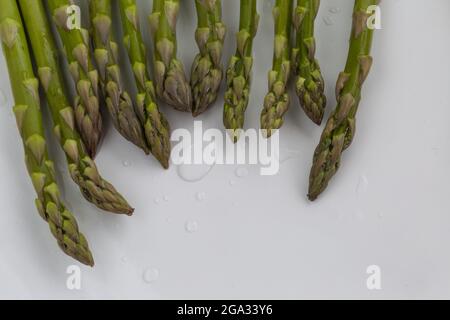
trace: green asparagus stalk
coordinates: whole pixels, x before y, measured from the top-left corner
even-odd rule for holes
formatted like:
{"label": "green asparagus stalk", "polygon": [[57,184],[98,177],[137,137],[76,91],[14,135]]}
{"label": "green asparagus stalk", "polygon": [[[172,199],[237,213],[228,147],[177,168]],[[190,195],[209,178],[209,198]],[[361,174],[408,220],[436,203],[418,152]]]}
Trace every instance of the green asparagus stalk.
{"label": "green asparagus stalk", "polygon": [[195,36],[197,44],[200,50],[193,63],[191,74],[191,86],[193,94],[193,115],[197,116],[204,112],[210,105],[216,101],[223,76],[222,54],[226,32],[226,27],[222,20],[222,7],[221,0],[195,0],[198,19],[198,26]]}
{"label": "green asparagus stalk", "polygon": [[177,59],[177,46],[176,27],[179,10],[179,0],[153,0],[153,13],[149,16],[150,30],[153,36],[154,46],[154,67],[156,87],[156,92],[159,98],[176,109],[185,112],[192,112],[192,98],[191,87],[186,79],[186,75],[181,61]]}
{"label": "green asparagus stalk", "polygon": [[124,42],[134,74],[136,81],[138,90],[137,103],[137,112],[140,120],[143,126],[147,144],[151,152],[164,168],[168,168],[171,148],[170,141],[170,126],[164,115],[160,111],[157,105],[154,86],[148,75],[148,70],[146,62],[146,49],[140,32],[137,8],[135,0],[120,0],[120,9],[124,34]]}
{"label": "green asparagus stalk", "polygon": [[72,179],[77,183],[83,195],[86,199],[102,209],[115,213],[132,215],[133,210],[113,186],[101,177],[94,162],[87,154],[83,143],[75,127],[74,112],[68,100],[66,90],[56,57],[56,49],[47,19],[45,10],[42,2],[34,0],[19,0],[21,10],[29,37],[31,46],[33,50],[39,78],[46,95],[54,124],[54,131],[65,153]]}
{"label": "green asparagus stalk", "polygon": [[290,101],[287,85],[291,71],[290,52],[291,54],[291,31],[293,11],[293,0],[276,0],[273,14],[275,21],[275,31],[274,52],[273,67],[268,76],[269,87],[269,91],[264,100],[263,110],[261,116],[261,128],[267,131],[268,138],[272,135],[272,131],[281,128],[284,120],[283,118],[289,107]]}
{"label": "green asparagus stalk", "polygon": [[326,104],[326,98],[324,94],[324,82],[318,61],[315,57],[316,45],[314,34],[314,27],[315,21],[320,5],[320,0],[298,0],[297,6],[294,13],[294,28],[296,32],[296,42],[292,58],[293,63],[296,76],[296,91],[301,106],[309,118],[315,123],[320,125],[322,121]]}
{"label": "green asparagus stalk", "polygon": [[350,40],[350,45],[348,57],[345,69],[338,77],[336,88],[336,93],[338,104],[335,110],[330,117],[322,134],[320,142],[315,151],[310,177],[309,193],[308,196],[311,201],[315,200],[326,188],[330,180],[334,175],[340,166],[341,158],[342,153],[350,146],[353,140],[355,132],[355,117],[361,97],[361,91],[363,84],[367,77],[372,65],[373,59],[370,55],[374,30],[368,27],[367,21],[370,15],[368,9],[370,6],[379,4],[379,0],[355,0],[352,30]]}
{"label": "green asparagus stalk", "polygon": [[0,5],[0,36],[5,57],[7,62],[12,90],[16,105],[13,109],[16,117],[17,123],[23,142],[27,168],[37,195],[36,204],[39,214],[49,225],[51,232],[56,239],[59,246],[66,254],[87,265],[93,266],[94,262],[85,237],[79,232],[76,220],[70,211],[66,208],[61,199],[59,189],[55,179],[54,166],[48,155],[41,114],[39,95],[39,84],[34,74],[27,42],[16,0],[1,0]]}
{"label": "green asparagus stalk", "polygon": [[106,101],[106,105],[115,127],[124,138],[133,143],[140,148],[147,154],[150,152],[145,140],[143,128],[135,112],[132,100],[123,85],[120,67],[118,63],[118,44],[113,40],[112,33],[112,8],[110,0],[90,0],[91,36],[94,49],[94,56],[100,76],[100,86]]}
{"label": "green asparagus stalk", "polygon": [[240,0],[240,24],[239,31],[236,36],[237,40],[237,50],[235,54],[231,59],[229,65],[226,75],[227,89],[225,94],[224,113],[223,119],[225,128],[231,130],[233,140],[237,143],[239,130],[244,128],[245,113],[249,102],[251,82],[251,73],[253,65],[253,41],[258,29],[259,20],[259,16],[257,12],[257,0]]}
{"label": "green asparagus stalk", "polygon": [[99,76],[98,72],[93,66],[88,41],[87,31],[75,28],[71,29],[68,23],[71,12],[70,7],[74,4],[74,0],[49,0],[48,4],[62,42],[69,65],[70,71],[76,86],[77,93],[78,95],[75,100],[75,118],[78,128],[87,148],[89,155],[93,158],[96,154],[98,145],[100,142],[102,134],[102,119],[100,111],[99,86]]}

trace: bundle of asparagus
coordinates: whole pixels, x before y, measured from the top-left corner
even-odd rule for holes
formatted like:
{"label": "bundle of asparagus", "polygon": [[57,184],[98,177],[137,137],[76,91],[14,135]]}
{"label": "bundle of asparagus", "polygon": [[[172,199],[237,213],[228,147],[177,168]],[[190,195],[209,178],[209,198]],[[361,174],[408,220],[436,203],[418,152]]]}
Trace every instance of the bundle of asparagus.
{"label": "bundle of asparagus", "polygon": [[[47,144],[45,139],[38,91],[39,83],[34,74],[26,37],[16,0],[3,0],[0,4],[0,36],[5,57],[7,62],[12,90],[15,102],[14,110],[20,134],[22,138],[25,154],[26,165],[32,182],[37,194],[36,204],[39,214],[49,225],[51,232],[56,239],[59,246],[66,254],[87,265],[93,266],[94,262],[85,237],[78,229],[77,223],[73,215],[65,206],[60,196],[59,188],[55,179],[54,166],[47,153]],[[32,0],[32,2],[40,3],[41,2]]]}
{"label": "bundle of asparagus", "polygon": [[355,0],[352,31],[351,33],[349,53],[345,69],[339,76],[336,87],[336,94],[338,105],[330,117],[322,134],[320,142],[315,151],[314,155],[313,164],[310,175],[310,183],[308,196],[310,200],[315,200],[326,188],[330,180],[339,168],[342,154],[351,144],[353,140],[355,132],[355,117],[361,97],[361,91],[363,84],[369,73],[373,60],[370,54],[374,30],[368,27],[367,21],[369,17],[368,8],[379,3],[379,0]]}
{"label": "bundle of asparagus", "polygon": [[94,162],[87,153],[74,124],[74,112],[68,101],[65,85],[55,57],[57,56],[55,46],[42,2],[33,0],[19,0],[21,10],[36,62],[38,75],[46,96],[54,124],[54,131],[66,155],[70,173],[73,179],[78,185],[85,198],[100,208],[115,213],[131,215],[133,210],[123,197],[117,192],[113,186],[101,177]]}
{"label": "bundle of asparagus", "polygon": [[[198,115],[216,100],[223,74],[221,60],[226,27],[221,21],[221,0],[195,0],[198,17],[196,38],[200,51],[193,63],[191,85],[187,82],[181,62],[177,58],[176,22],[179,9],[179,0],[154,0],[152,13],[149,19],[155,45],[154,64],[156,79],[156,92],[148,73],[146,50],[139,28],[136,0],[120,0],[119,5],[124,32],[123,43],[126,47],[138,89],[135,108],[122,83],[118,54],[120,43],[114,42],[112,34],[112,7],[109,0],[90,0],[93,54],[98,71],[91,60],[89,35],[86,30],[69,28],[67,21],[72,0],[48,0],[50,15],[56,24],[76,89],[76,97],[73,104],[69,102],[67,88],[57,59],[58,55],[43,3],[35,0],[2,0],[0,4],[0,38],[7,63],[15,103],[14,112],[24,148],[27,168],[37,195],[36,205],[39,213],[48,224],[61,249],[70,256],[87,265],[95,264],[86,239],[80,232],[75,218],[62,201],[54,172],[54,166],[48,154],[39,96],[39,80],[48,103],[54,126],[54,131],[65,154],[70,173],[85,198],[100,208],[115,213],[132,215],[133,209],[111,184],[102,178],[93,159],[101,137],[102,120],[100,114],[100,105],[106,106],[119,132],[147,153],[151,152],[166,169],[169,165],[170,149],[169,124],[156,103],[156,94],[177,109]],[[323,79],[315,54],[314,23],[321,0],[299,0],[294,11],[294,0],[276,0],[273,12],[275,20],[275,33],[273,67],[269,74],[269,92],[265,97],[261,120],[261,129],[266,129],[268,137],[283,124],[283,118],[289,107],[287,86],[291,71],[295,69],[297,94],[307,115],[317,124],[321,123],[326,102]],[[355,117],[361,97],[361,90],[372,64],[371,49],[373,30],[368,27],[369,7],[378,4],[380,0],[355,0],[351,38],[347,63],[337,82],[336,93],[338,104],[328,121],[315,152],[310,176],[309,199],[314,200],[322,193],[339,167],[342,153],[351,145],[355,131]],[[233,139],[238,141],[237,131],[243,128],[245,114],[249,101],[252,64],[253,41],[257,31],[259,18],[256,0],[240,0],[240,24],[237,36],[237,49],[228,68],[223,120],[226,128],[234,130]],[[292,24],[296,32],[295,46],[291,49],[291,34]],[[31,60],[32,52],[34,56],[37,80]],[[32,51],[29,51],[26,30]]]}
{"label": "bundle of asparagus", "polygon": [[226,129],[231,130],[233,140],[237,143],[239,130],[243,129],[244,125],[245,113],[249,103],[251,80],[251,73],[254,59],[252,54],[253,48],[253,40],[257,32],[259,21],[259,17],[256,6],[257,0],[240,0],[240,22],[239,31],[236,36],[237,40],[237,51],[230,61],[226,76],[227,88],[225,95],[223,122]]}

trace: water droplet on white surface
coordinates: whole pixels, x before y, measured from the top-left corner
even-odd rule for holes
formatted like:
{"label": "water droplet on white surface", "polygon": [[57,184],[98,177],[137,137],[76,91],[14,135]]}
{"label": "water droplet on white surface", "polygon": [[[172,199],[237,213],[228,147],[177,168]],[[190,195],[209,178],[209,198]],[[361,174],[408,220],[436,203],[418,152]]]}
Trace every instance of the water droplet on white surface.
{"label": "water droplet on white surface", "polygon": [[6,96],[2,90],[0,90],[0,107],[2,107],[6,105],[7,101]]}
{"label": "water droplet on white surface", "polygon": [[155,198],[154,201],[154,203],[158,205],[159,204],[161,203],[161,199],[159,198]]}
{"label": "water droplet on white surface", "polygon": [[170,201],[170,197],[166,195],[166,196],[163,197],[163,199],[165,202],[169,202]]}
{"label": "water droplet on white surface", "polygon": [[147,268],[144,270],[143,277],[144,282],[148,283],[149,284],[153,283],[158,280],[160,273],[158,269],[156,268]]}
{"label": "water droplet on white surface", "polygon": [[196,195],[196,199],[199,201],[204,201],[206,198],[206,193],[204,192],[198,192]]}
{"label": "water droplet on white surface", "polygon": [[339,13],[341,10],[340,8],[336,7],[331,7],[329,10],[330,13],[335,14]]}
{"label": "water droplet on white surface", "polygon": [[369,183],[367,177],[364,175],[362,175],[359,179],[356,189],[356,193],[359,195],[362,194],[367,191],[368,185]]}
{"label": "water droplet on white surface", "polygon": [[178,176],[184,181],[193,183],[194,182],[198,182],[204,179],[211,171],[214,167],[214,165],[208,165],[204,164],[202,165],[179,165],[177,169]]}
{"label": "water droplet on white surface", "polygon": [[131,167],[131,162],[127,160],[124,160],[122,163],[123,166],[126,167]]}
{"label": "water droplet on white surface", "polygon": [[229,183],[230,186],[234,186],[236,183],[236,181],[232,180],[230,180]]}
{"label": "water droplet on white surface", "polygon": [[128,258],[125,256],[124,255],[121,259],[122,263],[127,263],[128,262]]}
{"label": "water droplet on white surface", "polygon": [[185,230],[189,233],[194,233],[198,231],[198,222],[194,220],[188,220],[185,225]]}
{"label": "water droplet on white surface", "polygon": [[323,18],[324,23],[328,26],[332,26],[334,23],[333,19],[331,17],[327,16]]}
{"label": "water droplet on white surface", "polygon": [[171,217],[167,217],[166,220],[167,223],[170,224],[174,221],[173,220]]}
{"label": "water droplet on white surface", "polygon": [[248,176],[249,174],[249,172],[247,168],[245,167],[238,167],[235,172],[236,177],[240,178],[244,178]]}

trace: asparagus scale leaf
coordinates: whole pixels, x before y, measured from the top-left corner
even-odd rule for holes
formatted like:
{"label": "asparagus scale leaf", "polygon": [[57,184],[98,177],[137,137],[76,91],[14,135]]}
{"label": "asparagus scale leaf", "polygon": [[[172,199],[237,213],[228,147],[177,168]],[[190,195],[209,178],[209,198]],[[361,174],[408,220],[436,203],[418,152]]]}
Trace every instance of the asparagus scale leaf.
{"label": "asparagus scale leaf", "polygon": [[192,112],[192,96],[190,84],[187,80],[183,65],[177,57],[177,44],[176,27],[180,4],[180,0],[153,0],[153,11],[149,18],[150,30],[153,36],[154,50],[154,68],[156,87],[156,92],[159,98],[179,111],[188,112]]}
{"label": "asparagus scale leaf", "polygon": [[133,143],[147,154],[150,152],[145,140],[144,131],[140,122],[135,112],[132,100],[128,92],[124,89],[123,84],[120,67],[118,63],[118,44],[113,40],[112,33],[112,8],[110,0],[90,0],[91,36],[94,48],[94,56],[100,77],[100,86],[106,101],[106,105],[115,127],[124,138]]}
{"label": "asparagus scale leaf", "polygon": [[261,128],[267,132],[267,136],[270,137],[274,130],[281,128],[284,121],[284,116],[289,108],[290,98],[288,93],[287,84],[290,77],[291,69],[291,31],[293,11],[293,0],[276,0],[273,13],[275,24],[274,56],[272,69],[269,73],[268,77],[269,91],[264,100],[264,104],[261,116]]}
{"label": "asparagus scale leaf", "polygon": [[196,42],[201,52],[195,58],[192,66],[191,77],[191,84],[193,95],[193,115],[197,116],[204,112],[210,105],[216,101],[222,80],[223,76],[222,56],[224,43],[226,32],[226,27],[222,20],[222,7],[221,0],[195,0],[198,19],[198,27],[195,34]]}
{"label": "asparagus scale leaf", "polygon": [[226,80],[227,88],[224,99],[224,109],[223,120],[225,128],[231,130],[233,142],[237,142],[239,135],[239,131],[244,128],[245,113],[249,103],[251,82],[251,74],[254,60],[252,55],[253,51],[253,41],[258,29],[259,20],[259,16],[257,12],[257,0],[240,0],[240,24],[239,31],[236,36],[237,44],[237,50],[234,56],[232,56],[226,74]]}
{"label": "asparagus scale leaf", "polygon": [[79,130],[90,156],[95,157],[102,135],[102,119],[100,109],[99,75],[92,62],[91,57],[88,32],[85,29],[69,28],[68,20],[69,22],[70,7],[74,4],[74,0],[49,0],[48,5],[55,23],[64,48],[64,52],[68,60],[70,72],[74,81],[78,95],[75,100],[75,119]]}
{"label": "asparagus scale leaf", "polygon": [[39,83],[34,74],[26,37],[16,0],[2,0],[0,4],[0,38],[8,67],[11,85],[16,105],[13,110],[15,114],[19,130],[23,143],[27,168],[37,195],[36,204],[39,214],[48,223],[51,232],[56,239],[59,246],[66,254],[84,264],[93,266],[94,262],[86,239],[83,234],[79,231],[77,223],[73,215],[65,206],[61,198],[59,188],[56,182],[54,172],[54,165],[48,155],[41,114],[39,95]]}
{"label": "asparagus scale leaf", "polygon": [[295,8],[293,21],[296,34],[296,41],[292,55],[292,59],[296,76],[296,91],[301,106],[309,118],[315,123],[320,125],[322,121],[326,104],[326,98],[324,94],[324,82],[318,61],[315,57],[316,49],[316,43],[314,35],[314,27],[315,21],[320,5],[320,0],[298,0],[297,7]]}
{"label": "asparagus scale leaf", "polygon": [[148,71],[146,61],[146,50],[139,27],[139,23],[136,0],[120,0],[120,9],[124,33],[124,37],[123,41],[128,53],[129,58],[137,84],[138,94],[136,104],[138,116],[144,128],[144,132],[147,144],[151,152],[164,168],[168,168],[171,149],[170,138],[170,126],[164,115],[160,111],[157,105],[154,86],[148,75]]}
{"label": "asparagus scale leaf", "polygon": [[35,0],[19,0],[21,10],[34,55],[40,82],[44,90],[51,113],[54,125],[54,131],[65,154],[72,179],[76,182],[85,198],[103,210],[115,213],[131,215],[133,210],[126,201],[109,182],[105,181],[99,173],[95,163],[86,152],[84,145],[76,128],[74,111],[67,98],[67,92],[56,56],[56,48],[47,19],[43,3]]}
{"label": "asparagus scale leaf", "polygon": [[350,146],[353,140],[355,132],[355,118],[361,97],[361,89],[370,71],[373,60],[372,56],[370,55],[374,30],[368,27],[368,19],[370,15],[368,11],[369,7],[374,5],[378,5],[379,0],[355,0],[352,30],[350,40],[350,45],[348,57],[345,69],[338,77],[336,88],[336,94],[338,105],[330,117],[322,134],[320,142],[315,151],[313,161],[313,165],[310,174],[310,180],[308,196],[310,200],[315,200],[326,188],[329,182],[340,167],[342,153]]}

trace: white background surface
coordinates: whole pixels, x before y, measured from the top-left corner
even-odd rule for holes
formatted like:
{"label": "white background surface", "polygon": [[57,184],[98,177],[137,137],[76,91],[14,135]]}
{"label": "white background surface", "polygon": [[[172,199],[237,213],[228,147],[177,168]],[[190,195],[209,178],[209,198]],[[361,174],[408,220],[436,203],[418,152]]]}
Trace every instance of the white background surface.
{"label": "white background surface", "polygon": [[[448,122],[450,112],[449,1],[387,0],[382,2],[382,30],[376,32],[373,53],[375,64],[364,88],[357,124],[358,132],[353,145],[344,155],[343,166],[321,198],[315,204],[306,201],[307,181],[313,152],[321,132],[301,111],[295,98],[281,133],[281,151],[284,162],[278,175],[271,177],[260,177],[258,166],[248,167],[248,176],[236,177],[237,166],[216,166],[201,182],[189,183],[181,179],[175,166],[165,173],[155,161],[127,143],[110,127],[97,161],[103,176],[112,181],[137,209],[132,218],[104,214],[83,200],[76,187],[70,180],[60,151],[55,148],[65,198],[78,218],[81,229],[88,238],[96,261],[95,269],[82,267],[82,290],[70,292],[66,287],[66,268],[75,263],[59,251],[45,223],[39,218],[33,203],[34,193],[23,163],[23,153],[11,108],[12,102],[4,59],[0,55],[0,204],[0,298],[311,298],[450,298],[450,129]],[[317,23],[317,48],[326,81],[329,102],[327,115],[335,105],[334,83],[346,60],[353,0],[323,0]],[[246,128],[258,128],[261,102],[267,89],[266,76],[271,64],[273,31],[271,1],[259,0],[261,23],[255,46],[256,58],[252,98],[247,115]],[[197,49],[193,39],[195,11],[190,1],[183,1],[179,26],[180,50],[185,66],[189,69]],[[225,0],[224,15],[229,31],[226,42],[225,63],[235,49],[234,35],[238,24],[238,0]],[[222,98],[210,111],[200,117],[205,128],[222,128]],[[366,267],[374,264],[380,266],[382,274],[382,290],[369,291],[366,286]],[[193,128],[192,117],[163,106],[173,128]],[[150,1],[139,1],[142,6],[143,20],[150,11]]]}

